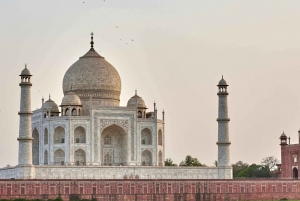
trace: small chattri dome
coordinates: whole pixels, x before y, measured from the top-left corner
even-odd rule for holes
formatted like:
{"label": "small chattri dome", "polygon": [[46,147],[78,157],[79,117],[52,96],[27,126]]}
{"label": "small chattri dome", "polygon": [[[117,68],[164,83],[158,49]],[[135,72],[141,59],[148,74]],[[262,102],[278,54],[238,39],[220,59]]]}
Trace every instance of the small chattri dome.
{"label": "small chattri dome", "polygon": [[32,76],[30,72],[27,68],[27,66],[25,63],[25,67],[22,71],[20,75],[21,76]]}
{"label": "small chattri dome", "polygon": [[223,75],[222,74],[222,79],[219,81],[218,86],[228,86],[227,82],[223,79]]}
{"label": "small chattri dome", "polygon": [[280,137],[287,137],[285,133],[283,132]]}
{"label": "small chattri dome", "polygon": [[51,100],[49,96],[49,100],[48,100],[44,103],[43,103],[42,107],[47,110],[51,109],[50,110],[50,112],[53,113],[59,113],[58,105],[52,100]]}
{"label": "small chattri dome", "polygon": [[127,107],[130,107],[137,108],[135,107],[140,108],[146,108],[145,102],[141,97],[136,94],[134,96],[130,98],[127,104]]}
{"label": "small chattri dome", "polygon": [[63,98],[62,101],[61,106],[81,106],[81,101],[79,97],[75,93],[71,91],[72,92],[68,92]]}

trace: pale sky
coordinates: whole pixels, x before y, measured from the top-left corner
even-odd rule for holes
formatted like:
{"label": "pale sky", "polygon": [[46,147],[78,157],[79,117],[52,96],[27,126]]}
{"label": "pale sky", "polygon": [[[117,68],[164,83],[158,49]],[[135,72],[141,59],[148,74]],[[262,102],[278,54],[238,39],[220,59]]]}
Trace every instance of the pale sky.
{"label": "pale sky", "polygon": [[90,32],[94,32],[95,49],[119,71],[122,82],[121,106],[125,106],[136,88],[150,110],[153,110],[153,102],[156,101],[160,119],[163,108],[166,113],[166,157],[179,164],[187,154],[198,158],[200,162],[210,165],[217,159],[217,110],[218,106],[217,85],[223,74],[229,86],[229,105],[231,152],[231,162],[243,161],[249,163],[259,163],[263,157],[274,156],[280,159],[279,137],[284,130],[286,134],[291,136],[291,143],[297,143],[298,133],[300,126],[300,24],[300,1],[253,0],[243,1],[165,0],[58,0],[50,1],[42,0],[10,1],[0,0],[0,65],[1,69],[0,90],[1,97],[0,102],[0,167],[17,164],[20,92],[18,76],[26,63],[33,76],[32,81],[32,109],[40,108],[42,95],[46,98],[51,93],[51,97],[59,106],[63,97],[62,84],[63,77],[68,68],[89,50]]}

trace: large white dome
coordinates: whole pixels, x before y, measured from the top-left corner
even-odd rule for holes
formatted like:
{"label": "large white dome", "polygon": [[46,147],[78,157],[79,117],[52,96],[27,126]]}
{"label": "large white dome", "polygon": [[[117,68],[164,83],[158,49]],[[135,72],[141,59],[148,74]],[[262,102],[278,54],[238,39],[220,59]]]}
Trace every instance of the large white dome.
{"label": "large white dome", "polygon": [[106,105],[117,106],[119,105],[121,89],[121,80],[119,75],[117,71],[114,67],[95,51],[93,47],[90,50],[70,67],[65,74],[63,80],[63,91],[65,95],[71,91],[75,93],[79,96],[81,100],[86,99],[90,99],[90,96],[93,100],[98,99],[99,101],[99,105]]}

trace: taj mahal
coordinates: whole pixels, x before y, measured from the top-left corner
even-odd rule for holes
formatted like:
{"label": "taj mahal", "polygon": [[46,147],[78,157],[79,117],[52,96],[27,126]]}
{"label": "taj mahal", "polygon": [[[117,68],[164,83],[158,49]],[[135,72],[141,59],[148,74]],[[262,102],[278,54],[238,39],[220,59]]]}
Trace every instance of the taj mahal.
{"label": "taj mahal", "polygon": [[228,83],[222,78],[218,84],[219,109],[217,121],[218,125],[218,167],[190,167],[182,166],[178,167],[164,166],[165,154],[165,112],[161,110],[163,119],[158,119],[158,111],[155,102],[150,108],[136,91],[128,101],[126,106],[119,106],[122,85],[120,76],[117,70],[94,49],[94,43],[92,34],[89,51],[81,57],[65,73],[62,84],[64,97],[57,103],[50,98],[42,101],[41,108],[31,111],[31,87],[35,85],[29,67],[25,66],[20,75],[21,81],[19,85],[21,89],[20,108],[19,115],[20,119],[18,143],[19,142],[18,165],[10,167],[0,168],[0,179],[136,179],[232,179],[232,168],[230,164],[230,151],[228,105],[227,103]]}

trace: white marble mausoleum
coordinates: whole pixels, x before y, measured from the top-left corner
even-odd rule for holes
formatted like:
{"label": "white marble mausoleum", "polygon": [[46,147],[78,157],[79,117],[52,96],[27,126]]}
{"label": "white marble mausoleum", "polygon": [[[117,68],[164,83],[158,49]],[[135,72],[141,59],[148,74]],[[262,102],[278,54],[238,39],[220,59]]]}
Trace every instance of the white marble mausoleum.
{"label": "white marble mausoleum", "polygon": [[64,98],[57,103],[50,99],[43,101],[39,109],[31,111],[31,97],[30,90],[34,82],[31,82],[31,73],[27,67],[21,72],[21,93],[19,139],[19,152],[18,165],[13,167],[0,168],[0,179],[8,179],[12,178],[21,179],[232,179],[232,170],[230,165],[228,117],[227,100],[227,84],[223,77],[219,84],[219,116],[218,120],[219,126],[219,136],[218,140],[219,154],[218,159],[219,167],[164,167],[165,153],[165,146],[164,111],[162,111],[162,119],[158,119],[156,104],[148,108],[143,100],[136,92],[128,101],[126,106],[120,106],[121,80],[117,70],[94,50],[93,35],[90,50],[71,66],[64,75],[63,84]]}

